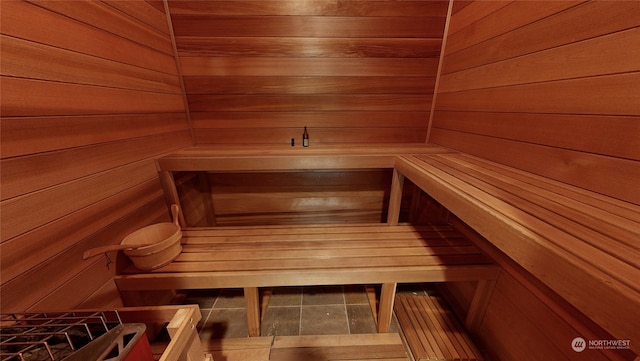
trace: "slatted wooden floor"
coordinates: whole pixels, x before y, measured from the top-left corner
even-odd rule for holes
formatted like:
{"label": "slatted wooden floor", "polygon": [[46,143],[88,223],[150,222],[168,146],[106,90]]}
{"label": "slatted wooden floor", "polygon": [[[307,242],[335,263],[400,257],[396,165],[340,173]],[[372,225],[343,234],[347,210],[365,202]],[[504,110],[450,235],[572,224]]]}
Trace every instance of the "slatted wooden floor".
{"label": "slatted wooden floor", "polygon": [[384,333],[382,334],[340,335],[304,336],[276,336],[212,340],[204,343],[204,348],[213,355],[214,361],[222,360],[227,361],[337,361],[345,360],[376,361],[408,361],[399,333]]}

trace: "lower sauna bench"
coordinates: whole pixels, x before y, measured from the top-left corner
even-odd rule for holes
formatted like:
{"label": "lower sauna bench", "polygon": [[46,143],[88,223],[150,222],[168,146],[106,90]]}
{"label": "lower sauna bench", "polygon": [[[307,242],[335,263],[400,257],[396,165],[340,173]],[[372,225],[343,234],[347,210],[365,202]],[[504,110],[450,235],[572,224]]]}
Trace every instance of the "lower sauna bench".
{"label": "lower sauna bench", "polygon": [[484,359],[448,306],[437,296],[396,295],[394,309],[402,338],[409,355],[413,361],[432,360],[452,361],[457,360],[480,361]]}

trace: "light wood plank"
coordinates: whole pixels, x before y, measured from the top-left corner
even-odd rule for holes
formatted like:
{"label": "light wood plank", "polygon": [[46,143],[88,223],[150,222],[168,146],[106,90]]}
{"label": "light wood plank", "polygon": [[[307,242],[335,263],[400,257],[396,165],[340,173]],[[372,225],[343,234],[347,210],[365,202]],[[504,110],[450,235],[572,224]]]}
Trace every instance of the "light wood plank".
{"label": "light wood plank", "polygon": [[[452,54],[461,50],[531,23],[547,17],[584,2],[585,1],[549,1],[542,6],[535,2],[527,2],[501,1],[491,5],[481,2],[470,1],[468,6],[456,14],[455,20],[448,35],[448,45],[446,49],[447,54]],[[458,1],[454,6],[462,3]]]}
{"label": "light wood plank", "polygon": [[[640,28],[635,28],[615,33],[606,35],[531,54],[445,75],[441,79],[442,84],[437,90],[442,93],[474,89],[506,86],[518,84],[539,82],[622,73],[635,72],[640,71],[640,65],[632,59],[640,58]],[[613,58],[611,54],[617,54]]]}
{"label": "light wood plank", "polygon": [[285,37],[219,37],[188,36],[176,38],[178,55],[182,57],[195,56],[227,56],[294,57],[298,58],[311,57],[343,57],[347,58],[360,57],[383,58],[424,58],[437,57],[440,52],[441,39],[436,38],[343,38],[297,37],[293,38]]}
{"label": "light wood plank", "polygon": [[[6,36],[0,36],[3,45],[1,51],[3,59],[2,75],[9,76],[71,83],[98,86],[103,86],[152,92],[171,93],[179,92],[179,78],[174,74],[167,74],[113,61],[27,41]],[[46,63],[41,59],[47,59]]]}
{"label": "light wood plank", "polygon": [[[172,51],[171,44],[168,34],[166,21],[162,22],[164,17],[149,11],[149,4],[142,1],[132,2],[126,11],[118,11],[119,1],[96,2],[56,1],[36,0],[31,2],[39,6],[74,19],[80,19],[88,25],[92,25],[118,35],[135,41],[141,44],[145,44],[164,53],[171,55]],[[147,23],[157,25],[155,27]]]}
{"label": "light wood plank", "polygon": [[[272,124],[277,124],[279,128],[299,129],[301,123],[305,124],[311,129],[321,130],[326,128],[336,134],[346,122],[356,128],[363,130],[370,128],[386,128],[389,132],[396,128],[413,128],[418,129],[424,127],[425,112],[400,111],[391,113],[377,112],[312,112],[299,113],[295,112],[275,112],[261,113],[237,111],[231,112],[213,111],[215,112],[199,112],[191,114],[194,128],[205,130],[210,129],[230,129],[236,131],[240,129],[260,131],[272,131]],[[357,144],[362,142],[352,138],[350,142],[344,142],[344,144]],[[347,132],[352,135],[357,135],[356,131]],[[407,139],[404,143],[416,143]],[[299,137],[298,133],[294,134]]]}
{"label": "light wood plank", "polygon": [[[155,185],[154,180],[150,180],[84,208],[79,212],[72,212],[53,222],[49,222],[31,231],[15,237],[0,244],[0,270],[3,276],[3,287],[10,285],[13,279],[21,275],[26,277],[15,281],[22,287],[32,288],[35,279],[41,279],[39,265],[52,261],[51,255],[59,255],[66,252],[70,255],[64,255],[60,263],[63,264],[80,260],[85,249],[117,243],[133,230],[152,223],[161,217],[157,207],[163,203],[153,201],[162,199],[162,195]],[[140,209],[140,216],[127,218],[136,209]],[[44,269],[43,274],[56,271],[56,267]],[[19,291],[10,291],[6,288],[5,295],[9,293],[19,295]],[[119,212],[108,213],[108,209],[118,208]],[[35,276],[31,278],[29,270],[36,270]],[[116,223],[114,227],[108,226]],[[120,218],[122,223],[117,222]]]}
{"label": "light wood plank", "polygon": [[[169,74],[176,74],[176,66],[174,57],[169,53],[165,53],[154,49],[142,43],[137,43],[107,31],[102,30],[77,20],[73,18],[69,18],[27,2],[17,1],[7,1],[2,4],[3,10],[2,14],[3,34],[77,52],[141,67]],[[89,12],[87,21],[91,22],[91,12]],[[70,5],[76,6],[73,1],[69,1]],[[159,14],[163,19],[165,15]]]}
{"label": "light wood plank", "polygon": [[[640,144],[640,122],[637,116],[615,116],[560,114],[526,113],[511,113],[448,111],[440,111],[436,113],[434,128],[440,139],[444,132],[452,131],[468,133],[488,137],[496,137],[526,143],[530,143],[589,153],[640,160],[640,152],[637,148]],[[485,138],[481,143],[488,144],[489,139]],[[611,139],[618,139],[614,142],[606,141]],[[466,139],[461,142],[470,141]]]}
{"label": "light wood plank", "polygon": [[394,58],[390,59],[382,58],[289,58],[267,57],[182,57],[181,63],[184,76],[369,76],[373,75],[378,76],[431,77],[437,68],[437,59],[431,58]]}
{"label": "light wood plank", "polygon": [[[132,113],[177,113],[185,111],[180,93],[171,94],[144,92],[124,89],[118,89],[50,82],[35,80],[20,79],[2,76],[1,80],[3,84],[0,94],[3,100],[3,116],[44,116],[67,115],[98,115]],[[73,98],[73,103],[67,100]],[[137,99],[131,103],[130,99]]]}
{"label": "light wood plank", "polygon": [[[637,2],[630,2],[622,1],[613,6],[609,3],[603,2],[585,2],[566,11],[561,11],[555,16],[550,16],[544,21],[533,21],[543,18],[546,14],[542,11],[535,11],[531,14],[538,14],[537,18],[525,18],[530,24],[526,26],[514,25],[519,27],[512,29],[505,29],[505,33],[499,36],[495,36],[487,41],[481,41],[453,54],[448,55],[443,70],[443,75],[462,70],[548,49],[615,32],[636,27],[640,24],[638,18],[627,15],[638,13],[640,6]],[[514,2],[512,6],[517,6],[519,11],[527,7],[535,7],[535,3],[529,2]],[[490,25],[503,22],[502,17],[491,18]],[[512,16],[507,12],[503,12],[500,16]],[[572,31],[566,32],[567,27],[571,27]],[[553,8],[554,12],[562,9]]]}
{"label": "light wood plank", "polygon": [[[44,153],[28,156],[8,159],[0,161],[3,173],[3,183],[1,195],[1,199],[4,200],[68,182],[115,168],[135,161],[141,157],[150,158],[163,154],[168,145],[177,145],[187,137],[186,133],[178,134],[164,134],[120,142],[106,143],[51,153]],[[68,161],[73,158],[73,162]]]}
{"label": "light wood plank", "polygon": [[[439,142],[453,144],[461,150],[474,155],[518,169],[530,172],[536,175],[546,177],[591,191],[636,204],[640,204],[640,194],[637,189],[635,180],[640,176],[638,162],[622,158],[604,156],[533,144],[494,138],[490,140],[492,147],[486,147],[487,138],[470,134],[438,130],[434,131],[432,139]],[[605,177],[593,177],[595,173],[608,175]],[[502,151],[509,148],[509,152]]]}
{"label": "light wood plank", "polygon": [[[19,117],[2,117],[2,140],[0,144],[1,158],[15,157],[35,153],[42,153],[62,149],[86,146],[96,143],[104,143],[125,140],[131,138],[158,135],[164,133],[173,133],[174,137],[178,137],[177,132],[187,130],[187,125],[184,113],[160,113],[156,114],[139,114],[92,116],[70,116],[29,118]],[[180,146],[188,143],[184,137]]]}
{"label": "light wood plank", "polygon": [[433,94],[434,77],[398,76],[393,77],[385,76],[327,76],[245,76],[239,77],[217,76],[188,76],[184,78],[186,90],[190,95],[203,94],[287,94]]}
{"label": "light wood plank", "polygon": [[[571,114],[596,114],[617,116],[634,115],[640,114],[640,104],[637,100],[636,94],[640,93],[640,71],[616,75],[605,75],[597,77],[518,85],[478,90],[470,90],[458,92],[438,94],[437,110],[462,110],[480,112],[550,113]],[[563,99],[562,103],[556,100]]]}
{"label": "light wood plank", "polygon": [[[332,146],[351,142],[376,144],[393,141],[398,142],[422,142],[426,136],[426,130],[425,126],[411,127],[393,127],[388,124],[381,127],[352,127],[312,128],[311,147],[322,146]],[[260,134],[260,141],[265,144],[285,146],[296,149],[301,148],[301,139],[299,135],[299,127],[289,128],[265,128],[261,127],[250,129],[245,127],[233,129],[199,129],[196,135],[196,141],[198,145],[239,145],[246,144],[248,138],[246,134]],[[336,112],[351,112],[350,110],[327,110],[323,113],[330,117]],[[396,116],[402,116],[405,112],[396,110],[387,112]],[[351,111],[353,117],[362,112],[365,116],[369,111],[359,111]],[[296,147],[290,147],[290,138],[295,138]],[[267,119],[272,111],[255,113],[266,114]],[[418,102],[412,106],[421,106]],[[375,106],[363,106],[371,109]],[[429,113],[423,112],[424,117]]]}
{"label": "light wood plank", "polygon": [[403,1],[399,3],[389,3],[385,1],[373,0],[351,0],[347,3],[329,2],[316,0],[312,1],[300,2],[296,0],[272,0],[268,2],[258,2],[251,0],[218,1],[214,4],[208,1],[181,0],[169,2],[171,14],[185,14],[196,15],[205,14],[231,16],[242,16],[258,14],[271,15],[286,15],[299,16],[303,15],[348,16],[413,16],[417,14],[436,13],[444,14],[446,10],[446,1]]}
{"label": "light wood plank", "polygon": [[3,241],[32,230],[39,226],[63,217],[77,209],[88,206],[93,203],[135,186],[157,176],[154,165],[149,162],[141,162],[118,168],[112,171],[94,175],[57,186],[44,192],[34,192],[21,197],[11,199],[2,202],[3,209],[1,227],[1,237]]}
{"label": "light wood plank", "polygon": [[347,33],[354,38],[396,37],[403,38],[408,37],[437,38],[442,36],[444,18],[424,16],[402,17],[343,17],[321,16],[266,16],[258,15],[241,17],[206,15],[188,15],[176,14],[171,17],[176,37],[189,36],[208,37],[212,36],[233,37],[285,37],[294,34],[303,37],[340,37]]}

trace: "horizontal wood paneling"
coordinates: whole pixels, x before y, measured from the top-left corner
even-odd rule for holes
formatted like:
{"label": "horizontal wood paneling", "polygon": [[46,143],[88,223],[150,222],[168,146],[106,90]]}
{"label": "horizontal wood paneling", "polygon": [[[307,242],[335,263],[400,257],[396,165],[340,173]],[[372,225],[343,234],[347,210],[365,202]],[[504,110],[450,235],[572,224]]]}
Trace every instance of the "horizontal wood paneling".
{"label": "horizontal wood paneling", "polygon": [[[133,223],[127,228],[104,228],[119,221],[122,213],[131,214],[146,204],[155,200],[160,196],[155,179],[140,184],[107,198],[103,201],[94,203],[78,212],[73,212],[43,226],[15,237],[1,244],[2,250],[0,265],[4,281],[9,282],[22,273],[25,268],[34,268],[45,261],[53,255],[59,254],[72,247],[76,247],[78,252],[83,251],[83,247],[88,248],[100,245],[107,245],[112,243],[114,238],[121,239],[127,234],[128,230],[133,230],[138,220],[132,217],[124,218]],[[106,229],[102,232],[113,232],[105,236],[96,236],[96,229]],[[76,244],[78,239],[82,239],[83,245]]]}
{"label": "horizontal wood paneling", "polygon": [[[59,252],[55,253],[55,257],[45,256],[43,251],[38,251],[35,256],[27,257],[31,261],[35,261],[36,257],[43,257],[38,265],[14,278],[3,283],[2,292],[7,296],[2,299],[3,310],[19,310],[36,304],[35,308],[42,310],[60,309],[61,305],[74,305],[81,302],[106,282],[112,282],[112,278],[115,274],[116,253],[111,253],[109,257],[113,264],[108,263],[107,257],[101,256],[85,261],[77,262],[82,259],[82,254],[85,250],[102,245],[112,244],[113,239],[122,239],[129,233],[139,228],[140,221],[146,224],[168,220],[162,198],[155,189],[151,194],[137,194],[142,197],[133,200],[133,205],[128,207],[123,206],[121,211],[132,210],[135,205],[134,213],[126,214],[124,218],[114,219],[112,215],[106,215],[112,224],[92,234],[80,242],[63,249],[58,246]],[[99,281],[86,281],[95,277]],[[48,247],[50,252],[56,247]],[[30,291],[34,289],[38,292]]]}
{"label": "horizontal wood paneling", "polygon": [[[609,2],[513,2],[497,9],[476,0],[451,18],[456,30],[448,38],[430,141],[631,202],[640,203],[640,196],[635,188],[640,150],[640,99],[640,68],[637,61],[640,42],[640,3],[623,1]],[[485,14],[481,17],[463,15],[473,10]]]}
{"label": "horizontal wood paneling", "polygon": [[376,128],[386,127],[392,124],[396,127],[418,128],[425,123],[424,113],[419,111],[395,112],[333,112],[331,119],[326,119],[326,115],[322,112],[306,112],[302,113],[290,112],[271,112],[267,113],[259,112],[199,112],[194,114],[192,121],[197,128],[216,129],[241,128],[270,128],[276,121],[281,127],[295,128],[302,118],[306,123],[313,127],[321,125],[338,128],[345,123],[350,123],[355,128],[369,127]]}
{"label": "horizontal wood paneling", "polygon": [[418,13],[411,17],[395,17],[389,16],[361,17],[309,16],[263,16],[248,14],[241,17],[230,17],[199,15],[173,15],[171,20],[174,24],[176,37],[190,36],[211,37],[219,36],[260,37],[340,37],[346,34],[355,38],[398,37],[421,38],[441,38],[444,24],[444,17],[426,17]]}
{"label": "horizontal wood paneling", "polygon": [[422,60],[415,58],[392,59],[384,58],[366,58],[362,59],[346,58],[303,58],[243,57],[239,58],[225,57],[182,57],[181,62],[184,76],[321,76],[390,76],[427,77],[434,76],[437,68],[437,59]]}
{"label": "horizontal wood paneling", "polygon": [[[640,71],[640,65],[636,60],[640,55],[640,27],[602,36],[531,54],[524,59],[518,58],[496,62],[482,67],[476,67],[442,76],[439,91],[445,92],[504,86],[565,80],[610,74],[622,74]],[[572,65],[565,67],[554,66],[562,62]]]}
{"label": "horizontal wood paneling", "polygon": [[[297,126],[301,121],[313,129],[311,134],[314,144],[363,143],[379,143],[383,142],[402,143],[418,143],[423,141],[426,135],[424,112],[407,110],[391,112],[363,111],[356,112],[350,111],[332,111],[331,118],[327,119],[326,114],[320,111],[312,112],[297,112],[293,111],[285,112],[250,112],[244,111],[212,112],[196,112],[196,118],[192,118],[193,126],[200,129],[196,135],[196,141],[204,142],[213,137],[220,137],[219,144],[242,144],[249,141],[256,143],[289,145],[291,138],[295,138],[295,144],[301,146],[301,129]],[[349,129],[341,128],[346,123],[351,124]],[[272,127],[277,123],[279,127]]]}
{"label": "horizontal wood paneling", "polygon": [[[137,90],[121,89],[37,80],[9,77],[3,76],[0,80],[3,84],[0,94],[3,99],[3,115],[8,116],[42,116],[65,115],[97,115],[165,112],[166,113],[177,113],[184,109],[182,96],[178,94],[171,94],[152,92],[141,92]],[[137,99],[133,103],[131,99]]]}
{"label": "horizontal wood paneling", "polygon": [[[407,142],[420,143],[426,136],[426,130],[418,128],[406,127],[369,127],[344,129],[340,127],[333,127],[320,128],[316,127],[311,134],[314,144],[337,144],[360,143],[400,143]],[[245,144],[248,140],[255,144],[275,144],[290,145],[292,137],[296,147],[300,147],[302,143],[301,138],[301,129],[294,127],[290,128],[272,128],[262,129],[258,131],[241,129],[201,129],[196,135],[196,141],[204,142],[211,137],[222,137],[217,143],[222,144]],[[252,135],[247,132],[259,132],[258,134]]]}
{"label": "horizontal wood paneling", "polygon": [[62,1],[30,0],[30,2],[35,3],[39,6],[70,18],[82,18],[85,22],[93,24],[97,28],[105,30],[129,40],[173,56],[173,50],[171,43],[167,41],[168,31],[166,19],[158,16],[149,5],[142,1],[112,1],[108,2],[86,1],[81,2],[75,1]]}
{"label": "horizontal wood paneling", "polygon": [[[94,26],[92,11],[82,11],[79,18],[68,17],[64,14],[44,9],[41,4],[36,6],[22,1],[4,1],[2,5],[2,34],[80,53],[133,65],[146,69],[175,75],[176,65],[173,55],[153,48],[148,45],[149,38],[145,36],[137,41],[130,41],[128,36],[119,36],[110,29],[104,30]],[[73,1],[69,1],[66,9],[74,9],[78,6],[83,6]],[[166,51],[170,45],[169,38],[165,38],[162,48]],[[100,14],[106,16],[105,20],[120,16],[116,11],[110,15]],[[61,3],[44,1],[46,5]],[[126,32],[137,33],[134,29]],[[137,2],[141,6],[146,5],[141,2]],[[139,22],[134,17],[133,22]]]}
{"label": "horizontal wood paneling", "polygon": [[302,37],[289,38],[273,37],[256,38],[252,37],[181,37],[178,52],[182,56],[246,56],[257,55],[269,57],[343,57],[347,58],[370,57],[379,58],[412,57],[416,58],[437,57],[440,51],[441,39],[437,38],[363,38],[359,39],[347,38],[324,38]]}
{"label": "horizontal wood paneling", "polygon": [[[274,171],[267,172],[247,170],[236,172],[176,172],[175,177],[180,201],[184,208],[184,216],[188,226],[259,225],[290,224],[351,223],[386,223],[392,172],[390,168],[375,168],[358,170],[308,170],[278,172]],[[406,201],[401,204],[401,221],[406,223],[411,205],[409,201],[413,192],[413,187],[405,187],[403,197]],[[431,211],[425,209],[425,215]]]}
{"label": "horizontal wood paneling", "polygon": [[[433,93],[448,1],[290,1],[170,1],[169,6],[191,115],[194,120],[194,136],[198,144],[288,144],[293,136],[301,143],[300,135],[304,126],[310,127],[311,143],[370,142],[424,141]],[[385,117],[376,117],[377,126],[361,126],[373,112],[384,113]],[[236,118],[262,120],[266,127],[252,121],[239,123],[232,120]],[[385,133],[385,129],[396,127],[395,118],[402,129]],[[422,122],[414,123],[415,113],[421,113]],[[250,136],[259,131],[261,136]]]}
{"label": "horizontal wood paneling", "polygon": [[143,1],[126,2],[110,1],[3,1],[1,15],[2,60],[0,100],[2,108],[1,148],[2,194],[0,219],[2,291],[1,309],[5,312],[119,304],[118,300],[95,296],[113,276],[114,267],[107,268],[103,258],[82,261],[82,252],[92,247],[119,243],[126,234],[150,223],[170,218],[158,180],[154,160],[159,155],[191,145],[190,133],[165,9]]}
{"label": "horizontal wood paneling", "polygon": [[[480,143],[487,142],[487,137],[500,138],[496,141],[512,140],[526,143],[530,145],[539,145],[555,147],[587,153],[610,156],[635,160],[640,160],[640,154],[637,147],[637,136],[640,132],[640,123],[635,116],[615,116],[603,117],[595,115],[519,113],[441,111],[438,131],[438,137],[442,138],[461,137],[458,141],[450,138],[450,142],[457,142],[456,147],[464,147],[465,142],[476,143],[469,138],[474,134]],[[522,124],[536,124],[536,127],[522,127]],[[480,147],[481,144],[470,145],[469,148]],[[456,131],[447,136],[448,131]]]}
{"label": "horizontal wood paneling", "polygon": [[350,172],[316,171],[312,172],[209,174],[209,181],[217,225],[258,224],[282,224],[338,222],[386,222],[386,205],[391,179],[391,170],[373,170]]}
{"label": "horizontal wood paneling", "polygon": [[[637,14],[640,10],[640,3],[634,1],[590,2],[578,5],[565,10],[567,3],[562,7],[551,1],[550,6],[540,2],[522,2],[516,1],[509,5],[510,12],[504,11],[496,12],[486,17],[481,21],[493,25],[496,21],[503,24],[499,34],[494,33],[493,37],[474,43],[459,51],[446,50],[446,60],[443,66],[443,75],[458,71],[520,56],[526,55],[596,37],[633,28],[638,26],[638,19],[630,14]],[[536,4],[538,8],[555,10],[555,13],[541,11],[533,12],[539,16],[535,17],[529,16],[522,18],[513,15],[530,11]],[[571,68],[572,64],[565,63],[560,60],[559,64]],[[508,21],[512,18],[519,18],[519,21]]]}
{"label": "horizontal wood paneling", "polygon": [[260,94],[269,95],[275,90],[283,94],[312,94],[316,93],[325,94],[406,94],[427,93],[432,90],[436,80],[431,77],[404,77],[400,78],[389,76],[372,78],[346,75],[342,76],[276,76],[272,77],[246,76],[235,78],[220,76],[188,76],[184,78],[186,91],[193,95],[202,94],[216,94],[227,95],[240,94],[247,95]]}
{"label": "horizontal wood paneling", "polygon": [[183,14],[236,15],[294,15],[361,16],[414,16],[418,13],[432,14],[446,12],[447,2],[437,1],[407,0],[392,2],[384,0],[359,0],[337,1],[311,0],[302,1],[296,0],[274,0],[266,1],[244,0],[210,2],[212,1],[177,0],[169,2],[171,14]]}
{"label": "horizontal wood paneling", "polygon": [[[77,179],[104,172],[112,168],[135,161],[141,158],[150,158],[165,151],[167,146],[181,145],[175,139],[185,138],[187,134],[185,130],[183,133],[168,133],[120,142],[113,142],[58,151],[54,153],[43,153],[22,157],[16,157],[0,161],[0,167],[2,167],[3,183],[1,194],[3,200],[54,186]],[[84,164],[82,168],[77,167],[77,164]],[[154,176],[154,171],[148,172]],[[32,172],[35,168],[39,172]]]}
{"label": "horizontal wood paneling", "polygon": [[189,107],[193,112],[217,110],[226,111],[323,111],[428,111],[427,105],[431,100],[431,96],[413,95],[408,96],[404,95],[327,95],[320,95],[194,95],[189,98]]}
{"label": "horizontal wood paneling", "polygon": [[6,60],[3,64],[3,75],[17,77],[37,77],[38,79],[117,88],[133,89],[153,92],[174,93],[179,86],[178,79],[173,75],[138,68],[134,66],[97,58],[88,55],[76,54],[70,51],[60,49],[6,36],[0,36],[3,46],[2,53]]}
{"label": "horizontal wood paneling", "polygon": [[[129,114],[117,115],[40,117],[2,117],[2,142],[0,148],[3,157],[7,158],[68,148],[80,147],[95,144],[118,141],[125,141],[130,138],[159,135],[163,133],[173,133],[185,130],[186,114],[182,113],[170,113],[140,114],[133,117]],[[64,127],[59,126],[64,123]]]}

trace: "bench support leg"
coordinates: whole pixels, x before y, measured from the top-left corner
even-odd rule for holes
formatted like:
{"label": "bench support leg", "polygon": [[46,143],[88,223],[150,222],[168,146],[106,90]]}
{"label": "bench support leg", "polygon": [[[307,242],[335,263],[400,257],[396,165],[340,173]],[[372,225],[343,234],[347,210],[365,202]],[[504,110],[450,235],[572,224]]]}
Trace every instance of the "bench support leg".
{"label": "bench support leg", "polygon": [[257,287],[248,287],[244,289],[244,295],[246,307],[248,328],[248,332],[250,337],[255,337],[260,336],[260,311],[259,292]]}
{"label": "bench support leg", "polygon": [[384,283],[382,285],[379,305],[378,318],[378,333],[386,333],[390,331],[391,321],[392,316],[395,297],[397,283]]}
{"label": "bench support leg", "polygon": [[496,284],[496,280],[480,280],[477,285],[466,316],[465,325],[467,329],[472,333],[477,333],[478,329],[481,324]]}
{"label": "bench support leg", "polygon": [[397,225],[399,221],[399,217],[400,213],[404,180],[404,176],[396,170],[394,169],[393,173],[388,210],[387,223],[390,225]]}

